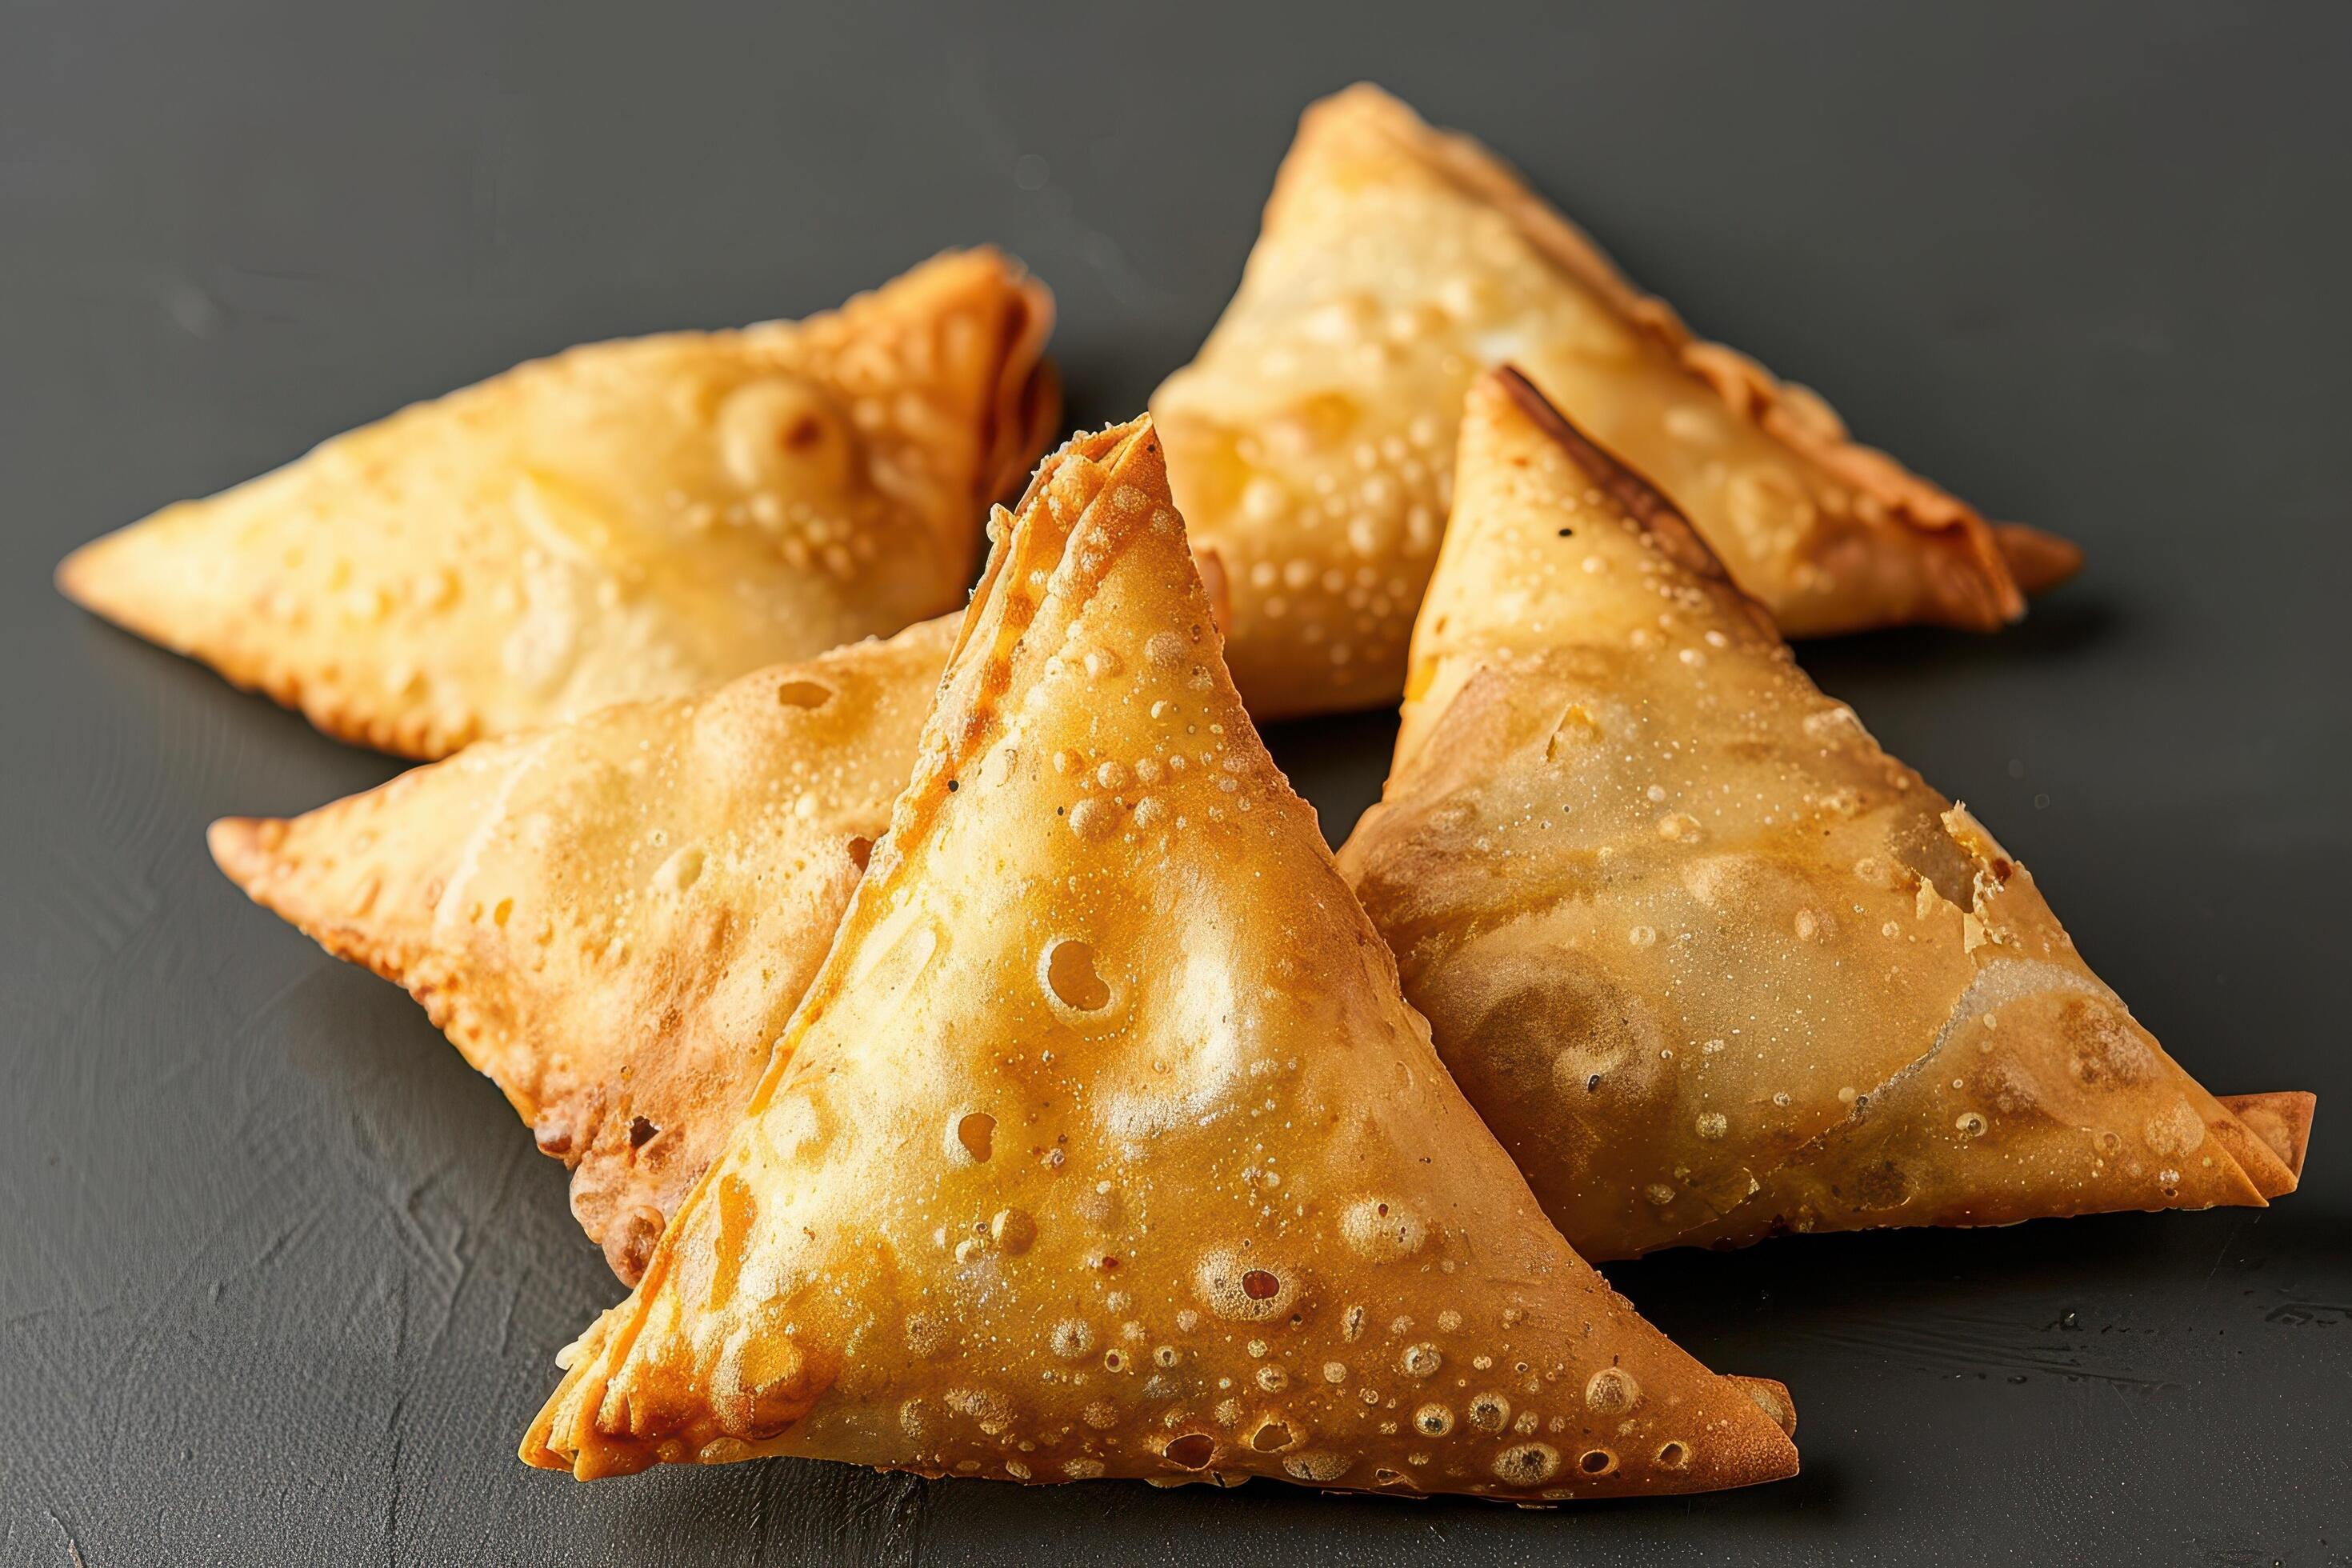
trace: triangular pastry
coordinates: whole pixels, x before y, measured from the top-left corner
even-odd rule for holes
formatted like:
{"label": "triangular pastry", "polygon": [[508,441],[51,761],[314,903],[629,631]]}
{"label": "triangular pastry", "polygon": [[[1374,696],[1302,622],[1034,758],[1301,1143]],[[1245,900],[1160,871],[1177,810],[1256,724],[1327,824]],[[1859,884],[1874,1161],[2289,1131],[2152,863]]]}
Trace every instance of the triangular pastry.
{"label": "triangular pastry", "polygon": [[1004,256],[985,249],[944,255],[829,314],[727,331],[677,333],[573,348],[331,440],[294,463],[211,499],[178,504],[75,552],[58,570],[59,586],[83,605],[301,710],[328,733],[405,755],[439,757],[477,738],[579,715],[613,701],[677,694],[952,610],[972,579],[985,505],[1029,468],[1058,415],[1055,380],[1041,353],[1053,315],[1049,294]]}
{"label": "triangular pastry", "polygon": [[1336,1489],[1476,1492],[1527,1501],[1738,1485],[1792,1473],[1785,1390],[1708,1373],[1641,1321],[1562,1241],[1446,1077],[1304,805],[1278,774],[1234,692],[1147,421],[1077,440],[1041,470],[1017,518],[1004,518],[892,825],[740,1129],[659,1243],[641,1285],[562,1358],[569,1371],[522,1446],[526,1460],[588,1479],[671,1463],[790,1455],[1039,1482],[1106,1476],[1177,1481],[1264,1475]]}
{"label": "triangular pastry", "polygon": [[1588,238],[1475,141],[1433,131],[1380,89],[1361,84],[1310,107],[1278,177],[1239,290],[1193,363],[1153,397],[1177,499],[1197,539],[1223,552],[1235,601],[1229,653],[1239,687],[1259,718],[1393,702],[1401,688],[1408,636],[1446,516],[1454,434],[1465,389],[1481,368],[1514,362],[1582,427],[1649,474],[1685,510],[1738,581],[1794,637],[1920,621],[1990,630],[2021,614],[2020,585],[2047,586],[2080,562],[2074,546],[2025,528],[1991,531],[1972,509],[1877,452],[1853,443],[1827,404],[1724,346],[1696,341],[1664,302],[1639,293]]}
{"label": "triangular pastry", "polygon": [[215,859],[249,894],[330,949],[409,989],[473,1065],[498,1082],[547,1152],[572,1167],[572,1209],[623,1279],[634,1283],[667,1217],[723,1143],[761,1079],[770,1050],[817,967],[914,759],[917,739],[956,633],[954,616],[742,677],[705,695],[614,705],[576,722],[478,742],[451,758],[289,821],[222,820],[209,836]]}
{"label": "triangular pastry", "polygon": [[2254,1097],[2235,1112],[2183,1072],[2084,963],[2027,873],[1975,820],[1879,748],[1854,716],[1810,683],[1763,613],[1729,584],[1696,533],[1648,485],[1562,421],[1522,377],[1484,377],[1468,395],[1453,519],[1419,623],[1396,757],[1384,794],[1339,855],[1453,1073],[1572,1243],[1589,1258],[1622,1258],[1675,1244],[1743,1244],[1780,1231],[1998,1223],[2101,1210],[2257,1205],[2294,1186],[2312,1102],[2305,1094]]}

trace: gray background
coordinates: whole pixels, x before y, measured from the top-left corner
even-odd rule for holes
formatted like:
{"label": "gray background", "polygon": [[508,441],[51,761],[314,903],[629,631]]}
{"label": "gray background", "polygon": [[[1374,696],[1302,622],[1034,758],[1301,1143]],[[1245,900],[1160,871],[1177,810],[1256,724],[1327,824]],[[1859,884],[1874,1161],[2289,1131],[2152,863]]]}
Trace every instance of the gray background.
{"label": "gray background", "polygon": [[[1062,12],[527,5],[14,0],[0,30],[0,1560],[12,1563],[897,1561],[1935,1561],[2352,1562],[2352,1076],[2344,1064],[2348,521],[2352,28],[2340,7],[1626,7],[1209,5]],[[998,240],[1058,290],[1074,419],[1125,416],[1197,342],[1231,289],[1296,113],[1310,96],[1367,75],[1502,148],[1699,327],[1826,391],[1861,432],[1984,506],[2083,541],[2090,570],[2004,637],[1900,634],[1805,648],[1808,668],[2032,864],[2088,957],[2216,1090],[2315,1088],[2326,1100],[2305,1192],[2275,1208],[1786,1242],[1611,1270],[1651,1317],[1716,1366],[1786,1378],[1802,1411],[1803,1477],[1748,1494],[1532,1514],[1484,1505],[1330,1500],[1263,1482],[1235,1493],[938,1483],[785,1462],[578,1487],[513,1460],[560,1347],[617,1289],[566,1215],[563,1179],[405,998],[248,906],[205,860],[200,831],[217,814],[299,811],[394,770],[70,609],[47,584],[67,547],[169,500],[243,479],[340,429],[574,341],[819,309],[947,244]],[[1379,716],[1286,729],[1272,740],[1336,838],[1377,790],[1390,723]]]}

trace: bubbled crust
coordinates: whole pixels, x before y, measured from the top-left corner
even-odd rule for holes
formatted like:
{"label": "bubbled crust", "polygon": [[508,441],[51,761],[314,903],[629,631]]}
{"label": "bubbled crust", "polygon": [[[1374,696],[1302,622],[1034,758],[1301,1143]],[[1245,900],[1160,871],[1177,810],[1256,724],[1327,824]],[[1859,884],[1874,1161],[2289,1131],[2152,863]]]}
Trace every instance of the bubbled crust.
{"label": "bubbled crust", "polygon": [[[1468,382],[1484,366],[1516,362],[1587,430],[1658,480],[1790,635],[1814,635],[1919,620],[1988,630],[2019,616],[2023,604],[1996,537],[1973,510],[1879,453],[1853,443],[1826,403],[1721,345],[1696,342],[1664,303],[1634,290],[1589,239],[1473,140],[1433,131],[1379,89],[1361,84],[1309,108],[1280,174],[1241,289],[1196,360],[1155,395],[1178,498],[1197,536],[1224,552],[1235,584],[1233,658],[1240,687],[1260,717],[1392,701],[1401,686],[1407,635],[1436,550],[1450,490],[1454,430]],[[2007,537],[2043,584],[2063,576],[2079,558],[2065,542],[2019,528]]]}
{"label": "bubbled crust", "polygon": [[577,347],[333,439],[290,465],[211,499],[178,504],[78,551],[59,567],[60,588],[87,607],[304,712],[328,733],[403,755],[440,757],[479,737],[576,716],[614,701],[677,694],[953,609],[972,574],[984,505],[1027,468],[1058,414],[1055,378],[1041,355],[1053,314],[1049,294],[1003,255],[982,250],[945,254],[832,313],[728,331],[673,334]]}
{"label": "bubbled crust", "polygon": [[1507,372],[1482,380],[1468,396],[1456,508],[1419,626],[1396,761],[1382,797],[1339,855],[1456,1079],[1579,1250],[1606,1259],[1671,1245],[1745,1243],[1776,1232],[1912,1224],[1987,1224],[2097,1210],[2254,1204],[2293,1186],[2310,1106],[2303,1097],[2276,1097],[2255,1129],[2189,1079],[2085,965],[2027,874],[1975,821],[1878,747],[1848,709],[1822,696],[1663,500]]}
{"label": "bubbled crust", "polygon": [[1469,1492],[1528,1501],[1743,1484],[1792,1472],[1785,1390],[1709,1374],[1646,1325],[1567,1248],[1446,1078],[1305,806],[1274,768],[1233,690],[1148,423],[1066,447],[1004,524],[886,840],[743,1124],[663,1240],[639,1289],[565,1353],[566,1376],[522,1446],[526,1460],[592,1478],[663,1463],[786,1454],[1035,1482],[1111,1475],[1171,1482],[1266,1476],[1337,1489]]}
{"label": "bubbled crust", "polygon": [[954,636],[953,617],[746,676],[705,695],[615,706],[572,724],[479,743],[446,761],[290,821],[222,820],[210,834],[215,858],[252,897],[325,945],[408,989],[474,1066],[498,1082],[546,1152],[572,1167],[573,1212],[624,1280],[635,1280],[667,1217],[710,1160],[756,1086],[772,1045],[815,970],[912,760],[924,713]]}

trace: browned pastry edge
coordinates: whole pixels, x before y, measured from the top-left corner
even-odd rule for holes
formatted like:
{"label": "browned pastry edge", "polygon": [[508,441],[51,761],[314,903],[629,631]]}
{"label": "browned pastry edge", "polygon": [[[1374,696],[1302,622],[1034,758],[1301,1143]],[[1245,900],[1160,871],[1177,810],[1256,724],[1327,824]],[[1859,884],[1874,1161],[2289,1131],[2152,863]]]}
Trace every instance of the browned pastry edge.
{"label": "browned pastry edge", "polygon": [[[319,920],[307,922],[297,921],[293,912],[268,892],[268,873],[275,864],[270,854],[276,841],[286,831],[286,820],[232,816],[217,819],[206,828],[207,847],[220,870],[257,904],[299,928],[334,958],[354,963],[395,984],[409,988],[404,958],[347,922]],[[411,992],[432,1013],[437,1013],[428,997]],[[437,1028],[444,1025],[437,1015],[433,1021]]]}
{"label": "browned pastry edge", "polygon": [[[999,343],[1000,385],[988,413],[982,470],[976,477],[974,504],[984,508],[1014,489],[1051,439],[1062,414],[1062,385],[1056,366],[1043,352],[1055,322],[1055,304],[1050,291],[1011,258],[1001,258],[1008,270],[1017,275]],[[982,247],[981,254],[1001,256],[993,247]]]}
{"label": "browned pastry edge", "polygon": [[[835,960],[872,919],[866,894],[886,883],[905,858],[907,845],[926,839],[953,792],[952,785],[972,755],[984,748],[1003,721],[1002,703],[1009,686],[1013,655],[1039,608],[1034,596],[997,592],[1009,570],[1016,582],[1035,549],[1034,532],[1013,532],[1014,518],[1000,515],[993,523],[1008,531],[1009,547],[994,549],[962,616],[912,774],[892,809],[890,827],[873,850],[865,879],[835,936],[834,950],[796,1007],[795,1019],[816,1016],[848,982]],[[625,1355],[644,1322],[641,1310],[620,1321],[618,1311],[604,1315],[578,1344],[562,1382],[534,1418],[519,1448],[520,1458],[534,1468],[572,1471],[582,1480],[645,1468],[654,1458],[643,1453],[599,1464],[554,1447],[554,1423],[566,1391],[590,1373],[610,1334],[623,1335],[616,1354]],[[1041,463],[1013,511],[1024,511],[1063,464],[1082,459],[1115,470],[1127,447],[1137,443],[1156,457],[1157,438],[1148,416],[1101,431],[1076,436]],[[761,1116],[790,1072],[799,1044],[790,1027],[778,1041],[741,1120]],[[674,1260],[667,1232],[645,1268],[629,1305],[659,1289]],[[716,1178],[716,1163],[699,1177],[676,1212],[684,1213]],[[1103,559],[1083,580],[1089,586],[1108,570],[1115,551],[1105,550]],[[968,659],[978,664],[967,678]]]}
{"label": "browned pastry edge", "polygon": [[315,728],[336,740],[410,760],[434,762],[481,738],[479,721],[469,714],[460,722],[447,722],[438,711],[416,710],[394,715],[348,700],[347,693],[310,684],[299,670],[237,652],[198,653],[172,627],[110,592],[98,563],[98,550],[118,535],[111,532],[78,548],[59,562],[52,579],[59,593],[80,607],[172,653],[201,662],[238,689],[256,692],[302,714]]}
{"label": "browned pastry edge", "polygon": [[1494,373],[1498,384],[1543,432],[1566,449],[1576,464],[1592,476],[1618,505],[1648,531],[1666,553],[1685,568],[1723,583],[1732,581],[1718,557],[1678,509],[1654,485],[1626,463],[1600,447],[1575,426],[1516,365],[1506,364]]}

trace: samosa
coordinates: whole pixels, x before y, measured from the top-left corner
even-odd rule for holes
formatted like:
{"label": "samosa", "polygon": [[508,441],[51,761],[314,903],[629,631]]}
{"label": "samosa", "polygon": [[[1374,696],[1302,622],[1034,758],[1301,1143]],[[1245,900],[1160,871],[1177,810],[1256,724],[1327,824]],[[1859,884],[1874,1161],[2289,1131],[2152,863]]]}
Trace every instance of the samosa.
{"label": "samosa", "polygon": [[526,1460],[590,1479],[667,1463],[797,1454],[922,1472],[1044,1482],[1098,1477],[1234,1481],[1257,1474],[1337,1489],[1471,1492],[1526,1501],[1736,1486],[1793,1472],[1790,1406],[1778,1384],[1712,1375],[1646,1325],[1563,1242],[1447,1078],[1306,807],[1276,770],[1234,693],[1148,421],[1077,440],[1045,468],[997,540],[887,835],[740,1128],[661,1239],[640,1286],[564,1354],[565,1376],[522,1445]]}
{"label": "samosa", "polygon": [[1991,528],[1969,506],[1848,436],[1826,403],[1729,349],[1696,340],[1664,302],[1639,292],[1591,240],[1475,141],[1434,131],[1380,89],[1361,84],[1310,107],[1280,172],[1238,292],[1195,359],[1154,395],[1176,496],[1197,538],[1223,552],[1234,593],[1230,653],[1237,682],[1258,719],[1394,702],[1402,688],[1408,637],[1446,517],[1455,429],[1468,384],[1484,368],[1513,361],[1582,427],[1649,474],[1685,510],[1738,582],[1793,637],[1919,622],[1991,630],[2019,616],[2027,592],[2070,575],[2080,560],[2073,545],[2025,528]]}
{"label": "samosa", "polygon": [[1366,814],[1339,856],[1455,1079],[1579,1251],[1605,1260],[1679,1244],[1741,1245],[1777,1233],[1905,1225],[1981,1225],[2102,1210],[2258,1205],[2295,1186],[2313,1103],[2306,1094],[2217,1100],[2170,1058],[2081,958],[2029,874],[1979,823],[1879,748],[1848,708],[1821,694],[1797,666],[1764,611],[1739,593],[1697,532],[1645,481],[1562,419],[1523,376],[1487,375],[1467,395],[1453,517],[1418,626],[1397,752],[1381,803]]}
{"label": "samosa", "polygon": [[771,1048],[820,963],[912,762],[930,699],[955,637],[956,616],[753,673],[702,695],[614,705],[572,723],[493,740],[290,821],[226,819],[209,836],[215,859],[249,894],[336,952],[407,988],[474,1066],[498,1082],[546,1152],[571,1165],[573,1212],[624,1280],[635,1282],[667,1218],[720,1147],[758,1085]]}
{"label": "samosa", "polygon": [[440,757],[478,738],[577,716],[614,701],[678,694],[953,610],[972,579],[986,506],[1029,469],[1058,416],[1056,382],[1041,352],[1053,317],[1050,295],[1009,258],[986,249],[946,254],[829,314],[724,331],[677,333],[573,348],[335,438],[286,467],[216,496],[173,506],[76,552],[58,569],[62,590],[90,609],[302,711],[329,734],[408,756]]}

